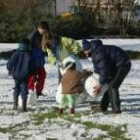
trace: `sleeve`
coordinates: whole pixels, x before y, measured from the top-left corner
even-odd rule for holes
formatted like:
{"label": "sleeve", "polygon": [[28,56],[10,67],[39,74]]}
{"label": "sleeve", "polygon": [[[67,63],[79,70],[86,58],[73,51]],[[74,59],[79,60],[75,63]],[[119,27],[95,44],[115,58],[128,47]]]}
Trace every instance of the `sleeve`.
{"label": "sleeve", "polygon": [[86,78],[92,75],[94,73],[91,71],[87,70],[83,70],[82,74],[83,78]]}
{"label": "sleeve", "polygon": [[63,39],[63,46],[64,46],[72,53],[77,54],[82,50],[80,45],[76,40],[69,38],[63,37],[62,41]]}
{"label": "sleeve", "polygon": [[11,59],[9,59],[9,61],[7,63],[7,68],[10,73],[11,73],[12,67],[13,64]]}
{"label": "sleeve", "polygon": [[95,70],[96,72],[98,68],[98,72],[100,76],[99,81],[101,85],[102,85],[109,82],[109,78],[110,72],[109,64],[110,64],[104,52],[99,53],[101,54],[96,55],[96,65],[95,63],[96,67]]}
{"label": "sleeve", "polygon": [[47,56],[47,61],[48,63],[52,63],[52,64],[56,63],[57,59],[56,61],[56,58],[53,53],[50,49],[47,49],[48,57]]}
{"label": "sleeve", "polygon": [[15,54],[14,53],[8,61],[7,64],[7,68],[9,72],[10,73],[11,73],[14,61]]}

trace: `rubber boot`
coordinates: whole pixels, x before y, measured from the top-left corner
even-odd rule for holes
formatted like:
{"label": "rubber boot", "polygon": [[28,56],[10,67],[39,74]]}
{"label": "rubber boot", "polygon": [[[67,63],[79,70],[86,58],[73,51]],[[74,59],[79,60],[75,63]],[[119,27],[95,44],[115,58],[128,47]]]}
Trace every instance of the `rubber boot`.
{"label": "rubber boot", "polygon": [[110,101],[109,96],[109,92],[108,91],[106,92],[105,93],[102,98],[101,103],[101,111],[106,112],[108,108]]}
{"label": "rubber boot", "polygon": [[14,104],[13,109],[16,110],[18,109],[18,95],[17,94],[13,94],[14,102]]}
{"label": "rubber boot", "polygon": [[117,113],[115,114],[120,113],[121,113],[120,104],[120,99],[118,90],[112,88],[110,89],[109,90],[109,95],[112,109],[112,112]]}
{"label": "rubber boot", "polygon": [[27,104],[27,97],[26,99],[22,99],[22,111],[25,112],[27,111],[27,106],[26,108]]}

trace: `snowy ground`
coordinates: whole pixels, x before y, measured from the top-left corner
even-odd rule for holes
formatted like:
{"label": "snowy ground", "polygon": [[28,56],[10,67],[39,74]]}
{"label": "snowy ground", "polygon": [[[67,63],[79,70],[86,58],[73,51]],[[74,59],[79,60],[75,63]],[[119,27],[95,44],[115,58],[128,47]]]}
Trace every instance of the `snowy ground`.
{"label": "snowy ground", "polygon": [[[46,96],[38,99],[38,103],[36,106],[32,107],[29,106],[29,111],[26,113],[22,113],[19,108],[19,111],[12,111],[13,101],[12,96],[14,83],[12,78],[8,76],[6,68],[6,60],[0,60],[0,140],[55,140],[91,140],[95,139],[106,140],[110,140],[114,139],[119,140],[129,139],[134,140],[139,140],[140,124],[140,60],[132,60],[132,68],[129,74],[123,83],[120,89],[121,102],[122,108],[122,114],[118,115],[114,115],[110,113],[110,107],[108,114],[102,114],[102,112],[98,111],[97,112],[91,111],[91,104],[95,106],[99,106],[100,99],[94,99],[88,98],[85,103],[76,106],[76,116],[71,119],[66,115],[60,118],[56,117],[53,118],[51,115],[56,116],[53,113],[57,105],[55,101],[55,96],[57,88],[58,79],[57,78],[57,68],[49,64],[46,64],[45,67],[48,74],[46,79],[44,92]],[[132,44],[132,51],[134,47],[139,51],[139,46],[134,46],[139,43],[138,40],[134,41],[129,40],[126,42]],[[92,65],[82,60],[83,67],[90,69],[92,68]],[[118,43],[118,40],[109,40],[110,44],[114,42]],[[11,44],[8,49],[5,47],[5,51],[11,49]],[[0,44],[0,50],[3,51],[4,49],[2,49]],[[53,114],[49,115],[51,113]]]}
{"label": "snowy ground", "polygon": [[[103,44],[118,45],[116,46],[123,47],[124,50],[127,50],[140,51],[140,39],[111,39],[107,38],[109,39],[101,39],[103,42]],[[15,49],[19,46],[18,45],[17,43],[13,44],[11,44],[1,43],[0,46],[0,50],[1,52],[4,51]],[[82,44],[81,41],[82,40],[78,40],[79,43]]]}

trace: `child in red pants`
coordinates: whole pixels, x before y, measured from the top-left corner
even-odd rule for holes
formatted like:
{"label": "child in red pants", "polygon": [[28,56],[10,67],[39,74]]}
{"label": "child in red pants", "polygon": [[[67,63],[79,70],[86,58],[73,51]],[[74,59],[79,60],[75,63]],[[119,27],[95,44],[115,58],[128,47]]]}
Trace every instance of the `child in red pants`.
{"label": "child in red pants", "polygon": [[45,63],[45,54],[42,49],[42,38],[44,34],[49,31],[49,26],[47,22],[43,21],[38,25],[38,26],[36,31],[33,32],[30,37],[30,41],[33,52],[33,55],[37,69],[36,72],[36,74],[32,75],[29,80],[29,90],[31,90],[31,92],[36,92],[37,96],[39,96],[43,95],[42,93],[43,87],[44,89],[44,84],[46,76],[46,72],[44,67]]}
{"label": "child in red pants", "polygon": [[29,88],[31,91],[35,91],[36,90],[37,97],[38,96],[44,95],[42,93],[42,91],[44,87],[45,80],[46,76],[46,73],[44,67],[40,67],[37,71],[36,74],[31,76],[29,80]]}

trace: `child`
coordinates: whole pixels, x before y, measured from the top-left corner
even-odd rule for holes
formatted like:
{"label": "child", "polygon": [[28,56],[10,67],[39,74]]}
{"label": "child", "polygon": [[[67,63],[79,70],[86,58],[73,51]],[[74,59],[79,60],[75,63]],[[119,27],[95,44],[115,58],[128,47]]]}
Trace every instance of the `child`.
{"label": "child", "polygon": [[94,88],[94,92],[97,94],[99,93],[101,89],[101,85],[107,84],[109,85],[108,90],[104,95],[101,101],[101,108],[103,112],[106,112],[110,103],[111,103],[112,111],[112,113],[117,114],[121,113],[120,100],[119,94],[119,90],[118,90],[122,83],[125,78],[129,72],[131,68],[131,62],[129,57],[125,51],[118,47],[113,45],[103,45],[101,40],[93,40],[90,42],[84,39],[82,41],[83,46],[83,50],[87,57],[90,55],[88,54],[92,54],[92,61],[94,65],[94,71],[100,75],[100,77],[99,82],[101,83]]}
{"label": "child", "polygon": [[9,60],[7,64],[7,68],[9,72],[10,75],[11,73],[14,79],[15,84],[14,91],[14,105],[13,109],[15,109],[15,111],[18,107],[18,100],[19,94],[21,94],[22,100],[22,110],[23,112],[27,110],[26,107],[28,91],[28,83],[30,75],[33,74],[34,70],[35,72],[36,70],[33,59],[31,52],[30,46],[29,44],[29,40],[25,38],[26,39],[22,39],[19,44],[19,48],[13,54]]}
{"label": "child", "polygon": [[30,38],[31,46],[33,50],[33,55],[37,69],[37,70],[36,74],[31,76],[29,80],[29,86],[30,92],[36,92],[37,96],[39,96],[43,95],[42,93],[42,89],[43,91],[46,76],[46,72],[44,67],[45,63],[45,55],[43,51],[42,50],[42,38],[48,31],[49,33],[49,26],[47,22],[45,21],[41,21],[43,22],[40,22],[36,30],[31,34]]}
{"label": "child", "polygon": [[82,73],[78,71],[76,71],[76,63],[74,62],[67,62],[63,67],[66,71],[66,73],[62,76],[61,80],[62,88],[62,95],[60,101],[60,105],[58,115],[61,116],[59,115],[63,114],[63,109],[67,107],[70,109],[70,115],[72,115],[73,116],[75,112],[75,107],[76,97],[79,92],[79,94],[83,91],[83,87],[82,82],[87,75],[88,77],[91,73],[88,72]]}

